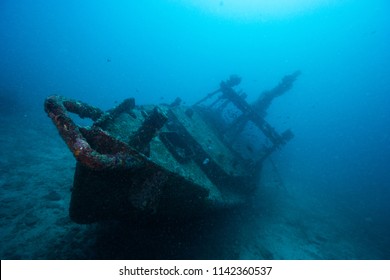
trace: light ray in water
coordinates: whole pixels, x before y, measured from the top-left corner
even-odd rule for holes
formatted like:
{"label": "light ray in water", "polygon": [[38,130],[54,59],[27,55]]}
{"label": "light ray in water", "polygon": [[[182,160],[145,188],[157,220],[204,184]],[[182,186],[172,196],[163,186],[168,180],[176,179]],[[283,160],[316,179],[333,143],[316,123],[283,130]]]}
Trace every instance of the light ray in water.
{"label": "light ray in water", "polygon": [[183,0],[185,1],[172,0],[178,2],[183,3],[187,5],[195,7],[206,13],[226,18],[241,20],[267,20],[277,18],[284,18],[307,13],[316,9],[337,3],[339,1],[331,0],[277,0],[273,1],[265,0]]}

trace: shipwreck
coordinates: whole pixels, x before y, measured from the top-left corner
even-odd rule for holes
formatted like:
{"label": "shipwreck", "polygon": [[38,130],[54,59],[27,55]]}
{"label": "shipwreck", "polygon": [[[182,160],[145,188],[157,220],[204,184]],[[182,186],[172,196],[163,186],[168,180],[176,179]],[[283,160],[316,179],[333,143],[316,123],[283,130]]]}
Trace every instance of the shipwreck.
{"label": "shipwreck", "polygon": [[[297,71],[284,77],[276,87],[262,93],[256,101],[251,104],[247,102],[245,93],[234,90],[241,81],[239,76],[233,75],[227,80],[220,83],[219,87],[191,106],[184,106],[179,97],[170,104],[148,105],[136,105],[134,97],[127,99],[111,110],[105,111],[82,102],[57,95],[48,97],[44,104],[45,111],[52,120],[69,149],[77,160],[70,202],[70,217],[74,222],[84,224],[107,220],[124,220],[128,221],[153,220],[178,220],[204,216],[214,211],[220,211],[241,205],[247,201],[258,186],[263,162],[270,154],[284,145],[294,136],[290,129],[280,133],[266,121],[265,117],[272,100],[290,90],[300,73]],[[93,120],[93,125],[84,127],[76,124],[69,113]]]}

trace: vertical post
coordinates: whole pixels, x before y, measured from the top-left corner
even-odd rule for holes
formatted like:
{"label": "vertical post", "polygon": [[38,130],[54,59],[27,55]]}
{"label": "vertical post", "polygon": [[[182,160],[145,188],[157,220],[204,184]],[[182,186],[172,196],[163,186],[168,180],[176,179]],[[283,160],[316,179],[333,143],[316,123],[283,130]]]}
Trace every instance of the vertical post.
{"label": "vertical post", "polygon": [[162,128],[168,119],[167,115],[157,106],[156,106],[145,119],[141,126],[135,133],[131,138],[128,144],[135,149],[147,155],[149,154],[149,145],[150,141],[154,138],[158,131],[158,130]]}

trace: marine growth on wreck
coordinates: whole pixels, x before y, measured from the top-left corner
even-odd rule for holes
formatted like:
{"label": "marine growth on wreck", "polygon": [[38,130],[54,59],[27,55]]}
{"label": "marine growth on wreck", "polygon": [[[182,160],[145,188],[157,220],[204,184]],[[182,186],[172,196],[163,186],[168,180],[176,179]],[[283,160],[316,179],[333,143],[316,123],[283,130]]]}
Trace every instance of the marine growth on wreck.
{"label": "marine growth on wreck", "polygon": [[[175,220],[206,215],[212,211],[222,210],[244,204],[258,185],[263,161],[274,151],[280,148],[294,137],[290,129],[280,133],[264,119],[272,100],[291,89],[301,71],[297,71],[284,77],[277,86],[270,90],[263,92],[255,102],[251,104],[246,101],[246,95],[234,89],[241,81],[240,76],[234,75],[221,82],[218,88],[191,106],[183,106],[179,97],[170,104],[146,105],[136,105],[135,98],[128,98],[116,107],[105,112],[86,103],[61,96],[50,96],[45,101],[44,108],[77,161],[70,205],[70,216],[76,223],[90,223],[105,220],[116,220],[139,221],[158,219],[163,220]],[[69,113],[73,113],[82,118],[90,118],[94,124],[89,127],[78,126],[72,119]]]}

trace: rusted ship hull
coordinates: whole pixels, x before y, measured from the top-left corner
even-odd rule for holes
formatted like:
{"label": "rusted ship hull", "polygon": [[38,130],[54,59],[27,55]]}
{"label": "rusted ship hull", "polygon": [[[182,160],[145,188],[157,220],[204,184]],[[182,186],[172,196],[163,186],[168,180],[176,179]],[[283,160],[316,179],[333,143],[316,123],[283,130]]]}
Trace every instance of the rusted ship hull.
{"label": "rusted ship hull", "polygon": [[[264,100],[251,105],[233,89],[241,80],[235,75],[225,82],[221,82],[220,88],[192,106],[181,106],[179,98],[171,104],[161,104],[157,106],[136,106],[134,99],[128,99],[115,108],[106,112],[79,101],[69,99],[59,96],[48,97],[45,102],[45,110],[53,121],[62,137],[77,160],[70,206],[70,216],[76,223],[89,223],[106,220],[142,221],[155,219],[162,220],[174,220],[206,215],[214,211],[233,207],[245,203],[257,186],[263,161],[269,154],[292,138],[290,130],[279,135],[264,119],[264,114],[272,99],[289,89],[299,73],[286,76],[276,88],[263,94]],[[91,118],[94,122],[93,127],[82,127],[75,124],[68,113],[76,113],[82,118]],[[249,137],[254,131],[260,135],[258,139]],[[231,117],[232,110],[240,113]],[[256,143],[262,138],[265,143]],[[258,147],[248,147],[252,144]]]}

